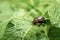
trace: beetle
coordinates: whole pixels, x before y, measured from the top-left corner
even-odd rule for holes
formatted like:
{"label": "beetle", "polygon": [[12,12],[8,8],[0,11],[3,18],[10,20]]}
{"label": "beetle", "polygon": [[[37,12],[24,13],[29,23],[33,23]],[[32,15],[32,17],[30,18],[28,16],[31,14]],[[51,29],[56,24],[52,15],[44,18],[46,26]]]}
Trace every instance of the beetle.
{"label": "beetle", "polygon": [[45,18],[41,16],[37,16],[39,17],[34,18],[33,23],[34,24],[36,25],[37,23],[41,23],[41,24],[45,22]]}

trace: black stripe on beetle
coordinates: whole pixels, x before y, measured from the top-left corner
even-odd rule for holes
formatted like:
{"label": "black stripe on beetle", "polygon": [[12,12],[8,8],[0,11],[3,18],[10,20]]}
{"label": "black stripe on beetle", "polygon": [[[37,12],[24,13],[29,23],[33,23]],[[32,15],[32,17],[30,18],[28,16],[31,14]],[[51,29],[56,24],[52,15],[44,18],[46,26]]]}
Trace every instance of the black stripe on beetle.
{"label": "black stripe on beetle", "polygon": [[39,23],[44,23],[45,22],[45,18],[41,16],[39,16],[35,18],[34,17],[33,24],[37,25],[35,24]]}

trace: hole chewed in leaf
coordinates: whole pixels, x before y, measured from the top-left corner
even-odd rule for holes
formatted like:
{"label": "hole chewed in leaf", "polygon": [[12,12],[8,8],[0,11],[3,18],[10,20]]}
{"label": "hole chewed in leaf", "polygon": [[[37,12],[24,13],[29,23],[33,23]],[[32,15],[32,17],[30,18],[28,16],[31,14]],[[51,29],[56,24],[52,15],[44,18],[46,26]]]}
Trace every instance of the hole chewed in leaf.
{"label": "hole chewed in leaf", "polygon": [[13,22],[12,24],[11,22],[11,20],[7,25],[8,28],[10,28],[14,26]]}

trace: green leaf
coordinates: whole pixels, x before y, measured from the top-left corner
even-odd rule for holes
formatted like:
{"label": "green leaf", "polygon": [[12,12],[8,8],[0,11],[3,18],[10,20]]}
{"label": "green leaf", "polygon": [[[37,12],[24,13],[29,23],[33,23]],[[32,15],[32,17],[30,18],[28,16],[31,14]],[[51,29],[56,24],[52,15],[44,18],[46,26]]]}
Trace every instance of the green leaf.
{"label": "green leaf", "polygon": [[[59,31],[58,31],[60,28],[60,18],[59,20],[60,16],[60,10],[59,12],[60,8],[60,4],[59,1],[55,0],[6,0],[4,1],[0,1],[0,40],[55,40],[59,39],[58,40],[60,40],[59,38],[60,36],[60,35],[58,36],[57,34],[59,34]],[[38,16],[42,16],[45,17],[46,21],[46,23],[44,24],[38,25],[34,25],[33,22],[34,18]],[[54,39],[56,36],[57,39]],[[51,32],[52,30],[54,32]],[[53,39],[51,39],[52,37]],[[51,28],[51,31],[50,30]],[[55,33],[56,32],[56,35]],[[54,34],[51,34],[52,33]]]}
{"label": "green leaf", "polygon": [[[19,11],[15,12],[15,15],[14,16],[8,24],[7,26],[8,28],[6,30],[4,36],[2,40],[5,40],[3,39],[8,40],[45,40],[43,39],[48,40],[47,33],[46,25],[42,27],[42,24],[40,28],[40,26],[33,25],[33,21],[34,17],[31,15],[29,15],[33,13],[28,12],[23,9],[22,9]],[[11,25],[15,25],[13,26],[11,26]],[[9,27],[8,25],[10,25]],[[16,14],[17,14],[17,15],[16,16]]]}

